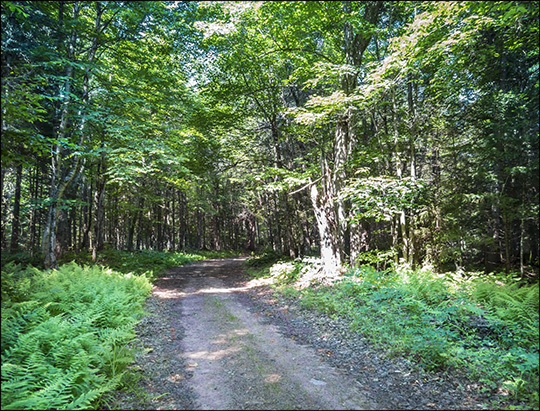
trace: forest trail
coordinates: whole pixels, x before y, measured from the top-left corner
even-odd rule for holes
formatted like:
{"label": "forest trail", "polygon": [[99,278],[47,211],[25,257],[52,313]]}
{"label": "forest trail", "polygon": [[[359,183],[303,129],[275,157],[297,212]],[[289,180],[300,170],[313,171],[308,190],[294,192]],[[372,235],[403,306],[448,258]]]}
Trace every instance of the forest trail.
{"label": "forest trail", "polygon": [[153,296],[174,303],[168,306],[178,311],[169,317],[176,319],[170,328],[183,328],[184,338],[177,340],[176,355],[185,368],[184,375],[189,375],[185,382],[195,392],[194,409],[377,409],[377,405],[369,403],[357,382],[349,378],[341,371],[322,361],[313,348],[299,344],[291,338],[283,336],[274,325],[264,323],[259,315],[241,302],[239,296],[249,288],[249,283],[236,281],[243,275],[242,258],[207,260],[176,268],[157,281]]}

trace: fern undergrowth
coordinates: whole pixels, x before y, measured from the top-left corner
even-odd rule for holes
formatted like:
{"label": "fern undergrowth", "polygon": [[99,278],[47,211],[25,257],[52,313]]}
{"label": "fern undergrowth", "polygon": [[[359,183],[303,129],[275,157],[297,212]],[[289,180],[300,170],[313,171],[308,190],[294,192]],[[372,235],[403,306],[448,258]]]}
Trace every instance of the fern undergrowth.
{"label": "fern undergrowth", "polygon": [[189,253],[152,251],[148,250],[130,252],[115,250],[103,250],[94,265],[89,252],[65,253],[61,261],[66,263],[57,270],[42,271],[29,265],[35,262],[21,255],[2,254],[2,328],[1,345],[2,371],[2,409],[92,409],[100,406],[104,394],[124,385],[131,376],[127,367],[133,362],[134,354],[131,343],[135,338],[134,326],[144,314],[144,302],[152,287],[151,281],[170,268],[201,259],[237,256],[239,252],[229,251],[214,252],[206,251]]}
{"label": "fern undergrowth", "polygon": [[2,310],[1,341],[2,409],[89,409],[103,393],[116,389],[133,355],[126,347],[135,337],[134,326],[143,314],[143,303],[152,288],[147,276],[126,275],[96,266],[82,267],[74,263],[61,266],[58,270],[44,271],[11,263],[2,268]]}

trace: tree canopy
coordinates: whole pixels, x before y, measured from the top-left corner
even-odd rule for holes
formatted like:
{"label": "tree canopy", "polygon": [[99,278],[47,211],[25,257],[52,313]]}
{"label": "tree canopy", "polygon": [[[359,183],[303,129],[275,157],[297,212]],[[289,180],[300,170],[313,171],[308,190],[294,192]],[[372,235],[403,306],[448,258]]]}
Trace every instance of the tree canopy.
{"label": "tree canopy", "polygon": [[30,252],[50,268],[67,251],[91,250],[95,258],[102,248],[168,250],[205,249],[272,250],[286,256],[321,255],[328,275],[343,265],[360,263],[430,265],[440,270],[474,268],[487,271],[539,272],[538,2],[324,1],[318,2],[2,1],[2,190],[1,249]]}

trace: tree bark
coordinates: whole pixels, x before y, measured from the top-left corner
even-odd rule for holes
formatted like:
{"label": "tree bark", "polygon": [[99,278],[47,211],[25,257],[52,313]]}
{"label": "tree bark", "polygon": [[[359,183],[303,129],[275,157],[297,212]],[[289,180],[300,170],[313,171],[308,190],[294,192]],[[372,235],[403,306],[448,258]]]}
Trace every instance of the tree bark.
{"label": "tree bark", "polygon": [[[323,166],[320,170],[323,174],[327,173],[328,177],[323,178],[324,191],[320,195],[315,184],[311,186],[311,199],[319,230],[321,254],[325,273],[329,274],[334,271],[350,256],[350,232],[348,224],[349,210],[344,200],[339,197],[348,176],[347,169],[351,156],[354,143],[354,124],[353,109],[349,108],[338,118],[334,135],[333,158],[333,167],[329,171],[326,160],[322,159]],[[361,32],[355,33],[350,22],[344,22],[343,29],[343,39],[346,63],[359,68],[362,63],[363,54],[370,42],[372,35],[367,32]],[[363,17],[365,22],[372,25],[377,22],[381,2],[366,2]],[[341,88],[346,95],[350,95],[357,86],[357,74],[345,73],[341,79]],[[343,9],[346,14],[351,14],[351,1],[343,1]]]}
{"label": "tree bark", "polygon": [[23,168],[22,163],[19,163],[16,168],[16,176],[15,191],[13,211],[12,233],[11,234],[10,250],[13,252],[17,251],[19,247],[20,225],[20,213],[21,191],[22,174]]}
{"label": "tree bark", "polygon": [[332,203],[326,194],[321,198],[316,183],[311,186],[311,199],[319,232],[320,240],[320,254],[322,262],[324,274],[328,276],[334,275],[341,265],[342,261],[336,234],[337,228],[337,220],[336,222]]}
{"label": "tree bark", "polygon": [[104,245],[104,235],[103,231],[104,219],[104,206],[103,208],[105,193],[106,179],[105,174],[106,170],[105,159],[105,154],[102,152],[98,166],[96,176],[96,189],[94,194],[95,220],[93,225],[94,233],[94,242],[92,250],[92,260],[95,264],[97,260],[97,252],[102,250]]}

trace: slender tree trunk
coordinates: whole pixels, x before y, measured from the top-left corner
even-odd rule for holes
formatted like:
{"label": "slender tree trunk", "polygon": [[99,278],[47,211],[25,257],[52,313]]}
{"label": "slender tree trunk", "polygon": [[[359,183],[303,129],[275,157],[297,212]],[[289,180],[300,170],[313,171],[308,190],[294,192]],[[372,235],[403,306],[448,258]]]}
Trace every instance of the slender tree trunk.
{"label": "slender tree trunk", "polygon": [[[415,95],[417,91],[415,82],[413,86],[414,79],[410,79],[408,83],[408,96],[409,118],[409,133],[410,131],[409,144],[410,170],[410,177],[412,181],[416,181],[416,155],[415,144],[417,132],[416,131],[417,126],[416,123],[417,119],[416,112],[416,102]],[[415,254],[415,246],[414,229],[410,226],[414,224],[411,216],[409,220],[408,235],[408,257],[409,255],[408,263],[414,268],[416,263]]]}
{"label": "slender tree trunk", "polygon": [[137,209],[131,217],[128,229],[127,244],[127,251],[133,251],[134,245],[135,231],[138,221],[141,226],[142,213],[142,209],[144,205],[144,198],[141,196],[139,196],[137,202]]}
{"label": "slender tree trunk", "polygon": [[[3,197],[4,189],[4,182],[5,170],[2,166],[0,177],[0,190],[1,212],[1,222],[0,231],[1,229],[0,238],[0,248],[5,250],[7,240],[6,239],[5,226],[7,221],[6,214],[6,205],[4,202],[4,195]],[[4,129],[4,126],[1,127]]]}
{"label": "slender tree trunk", "polygon": [[[63,197],[64,192],[80,171],[81,158],[78,154],[74,156],[73,163],[69,172],[63,158],[62,146],[55,144],[52,149],[51,164],[52,178],[51,176],[50,203],[49,212],[47,217],[42,240],[42,250],[45,268],[56,268],[58,248],[56,231],[57,227],[58,203]],[[68,135],[68,119],[71,106],[71,84],[74,79],[73,66],[69,63],[66,69],[65,84],[61,94],[63,98],[59,124],[57,134],[57,141],[63,141]],[[92,63],[97,49],[98,39],[100,32],[102,11],[100,3],[96,2],[95,36],[88,52],[87,63]],[[74,27],[69,38],[67,56],[68,60],[73,61],[75,48],[78,36]],[[86,66],[83,78],[83,101],[88,102],[89,98],[89,81],[90,69]],[[85,120],[79,110],[79,147],[83,147]],[[78,19],[82,4],[76,2],[73,7],[74,11],[74,20]],[[63,22],[63,2],[59,2],[59,23]],[[59,48],[61,45],[61,36],[58,40]]]}
{"label": "slender tree trunk", "polygon": [[93,236],[94,240],[92,251],[92,260],[95,264],[97,260],[97,252],[102,250],[104,245],[104,234],[103,230],[104,222],[104,203],[106,180],[105,174],[106,170],[105,159],[105,154],[102,153],[98,166],[96,176],[96,189],[94,194],[95,220],[93,226],[94,232]]}
{"label": "slender tree trunk", "polygon": [[93,211],[92,203],[93,203],[92,180],[92,175],[89,176],[90,186],[87,181],[83,183],[83,197],[86,201],[86,205],[82,208],[83,221],[82,236],[80,244],[80,249],[87,251],[91,248],[90,242],[91,232],[93,224],[93,214],[92,209]]}
{"label": "slender tree trunk", "polygon": [[171,219],[170,235],[171,249],[176,252],[176,197],[174,191],[174,189],[171,189],[171,211],[170,215]]}
{"label": "slender tree trunk", "polygon": [[123,238],[125,237],[125,232],[123,229],[125,228],[125,224],[121,223],[118,205],[119,201],[118,195],[114,195],[113,198],[114,198],[113,215],[115,216],[113,222],[113,227],[115,239],[114,245],[116,250],[124,249],[125,246]]}
{"label": "slender tree trunk", "polygon": [[521,218],[520,227],[520,273],[521,279],[524,279],[525,275],[524,269],[525,269],[524,253],[525,235],[526,235],[525,228],[525,221],[524,217]]}
{"label": "slender tree trunk", "polygon": [[39,168],[36,164],[34,175],[31,179],[30,190],[31,203],[34,205],[31,209],[30,216],[30,236],[28,244],[29,244],[31,257],[33,256],[35,247],[36,235],[36,222],[38,213],[35,205],[35,201],[38,197],[38,184],[39,172]]}
{"label": "slender tree trunk", "polygon": [[[50,204],[43,232],[42,245],[42,252],[45,268],[55,268],[57,263],[56,247],[57,202],[61,197],[61,164],[60,159],[61,148],[60,144],[55,144],[51,151],[51,179],[49,197]],[[61,141],[65,137],[67,132],[68,114],[70,103],[71,86],[73,67],[69,64],[66,69],[65,82],[64,87],[60,94],[64,96],[60,113],[60,120],[57,132],[57,141]],[[72,57],[75,45],[76,37],[75,30],[72,30],[68,47],[68,58]],[[62,25],[63,19],[63,2],[59,2],[59,24]],[[58,42],[58,48],[60,48],[62,39],[60,35]],[[74,16],[77,17],[77,11]],[[63,32],[60,28],[59,32]],[[64,190],[66,185],[64,184]]]}
{"label": "slender tree trunk", "polygon": [[[56,254],[56,226],[57,208],[56,204],[50,204],[43,231],[42,246],[42,254],[44,257],[44,266],[47,268],[55,268],[57,263]],[[52,184],[50,195],[50,200],[56,202],[58,190],[55,184]]]}
{"label": "slender tree trunk", "polygon": [[399,262],[398,244],[399,228],[398,217],[394,216],[392,219],[391,223],[391,227],[392,247],[395,251],[396,249],[394,261],[397,265]]}
{"label": "slender tree trunk", "polygon": [[502,216],[504,227],[504,239],[505,261],[505,272],[509,274],[511,267],[511,244],[512,230],[507,213],[508,212],[503,212]]}
{"label": "slender tree trunk", "polygon": [[20,212],[21,192],[22,174],[23,168],[22,163],[19,163],[16,168],[16,175],[15,190],[13,212],[12,232],[11,235],[10,250],[13,252],[17,251],[19,247],[20,225]]}

